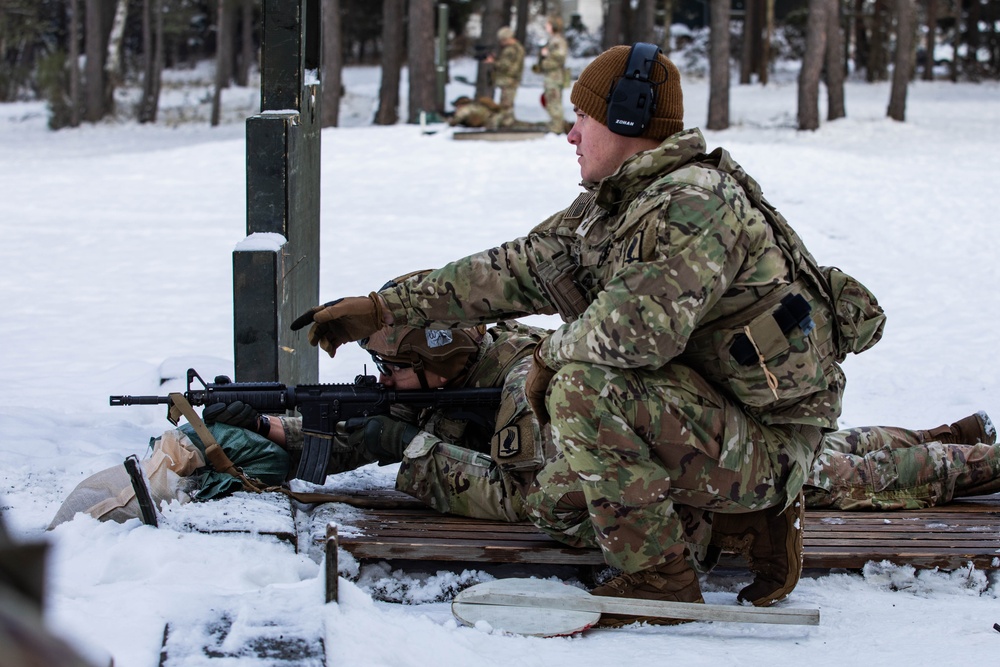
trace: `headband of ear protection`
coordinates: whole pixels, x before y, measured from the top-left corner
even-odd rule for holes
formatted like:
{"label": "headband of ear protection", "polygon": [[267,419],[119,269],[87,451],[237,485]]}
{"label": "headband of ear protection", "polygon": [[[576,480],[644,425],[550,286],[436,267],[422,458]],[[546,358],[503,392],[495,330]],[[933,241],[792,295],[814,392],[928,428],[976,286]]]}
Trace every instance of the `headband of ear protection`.
{"label": "headband of ear protection", "polygon": [[607,126],[612,132],[624,136],[632,137],[641,135],[648,126],[656,107],[656,87],[664,82],[651,82],[651,74],[653,67],[660,64],[658,59],[661,49],[652,43],[638,42],[632,45],[623,75],[616,80],[607,98]]}

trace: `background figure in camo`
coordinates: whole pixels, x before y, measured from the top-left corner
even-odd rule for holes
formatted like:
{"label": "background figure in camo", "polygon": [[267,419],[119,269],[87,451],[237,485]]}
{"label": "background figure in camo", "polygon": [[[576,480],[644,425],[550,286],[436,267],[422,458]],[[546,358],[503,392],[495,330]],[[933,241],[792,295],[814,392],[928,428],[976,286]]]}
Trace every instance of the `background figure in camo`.
{"label": "background figure in camo", "polygon": [[466,96],[462,96],[453,101],[454,111],[448,120],[450,126],[462,126],[476,128],[497,129],[501,118],[499,106],[492,99],[485,97],[478,98],[474,100]]}
{"label": "background figure in camo", "polygon": [[[578,118],[567,139],[575,147],[586,192],[526,235],[363,297],[347,297],[310,309],[309,341],[333,356],[340,345],[369,335],[384,325],[459,328],[531,314],[559,314],[565,322],[537,346],[525,384],[528,400],[581,487],[586,513],[576,531],[591,531],[607,562],[624,573],[592,592],[601,595],[703,602],[691,562],[712,543],[734,539],[747,546],[755,579],[739,596],[758,605],[768,605],[790,593],[801,573],[801,490],[821,447],[823,434],[836,429],[845,379],[838,362],[850,351],[862,351],[880,338],[883,315],[864,286],[839,273],[836,290],[783,217],[764,200],[760,188],[722,148],[709,154],[698,129],[684,130],[680,72],[661,52],[651,61],[656,105],[650,120],[638,138],[613,134],[606,124],[608,91],[624,71],[631,49],[625,45],[605,52],[584,69],[571,94]],[[558,539],[568,540],[566,526],[547,523],[545,509],[554,494],[540,482],[525,499],[531,520]],[[687,524],[711,528],[691,535]],[[842,305],[837,295],[847,291],[852,297]]]}
{"label": "background figure in camo", "polygon": [[520,84],[523,72],[525,55],[524,47],[517,41],[511,28],[505,26],[498,31],[497,36],[500,47],[500,53],[495,57],[491,54],[487,59],[493,66],[493,83],[498,87],[500,92],[499,109],[497,123],[498,127],[509,127],[515,125],[514,105],[516,94]]}
{"label": "background figure in camo", "polygon": [[531,68],[534,73],[543,75],[543,103],[550,118],[548,126],[549,131],[558,134],[565,133],[566,124],[562,102],[563,90],[567,84],[567,73],[565,65],[568,54],[568,45],[563,35],[563,22],[560,16],[553,16],[546,21],[545,28],[549,36],[547,43],[541,48],[538,62]]}

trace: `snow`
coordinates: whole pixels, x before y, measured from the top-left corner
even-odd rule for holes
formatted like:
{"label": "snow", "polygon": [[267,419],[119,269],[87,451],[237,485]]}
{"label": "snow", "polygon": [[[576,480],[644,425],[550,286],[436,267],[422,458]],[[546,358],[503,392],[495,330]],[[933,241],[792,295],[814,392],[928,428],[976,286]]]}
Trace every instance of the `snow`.
{"label": "snow", "polygon": [[[102,524],[82,515],[50,532],[44,530],[67,494],[86,476],[145,452],[149,439],[169,427],[162,406],[109,407],[109,394],[161,394],[182,388],[188,366],[206,377],[232,373],[232,251],[272,246],[272,239],[245,239],[245,128],[239,119],[214,128],[175,119],[199,116],[196,93],[168,90],[171,124],[144,126],[122,121],[50,133],[40,103],[0,104],[0,289],[5,301],[0,327],[4,380],[0,388],[0,493],[4,518],[17,540],[50,542],[47,621],[98,663],[143,667],[157,662],[164,625],[204,624],[233,609],[270,613],[308,635],[324,621],[328,665],[503,665],[589,666],[678,663],[799,665],[988,663],[997,648],[998,575],[967,569],[949,573],[872,563],[862,572],[809,573],[784,606],[821,609],[820,627],[708,623],[595,631],[568,638],[526,638],[457,624],[446,601],[459,587],[495,576],[484,572],[394,572],[384,564],[363,568],[357,581],[340,580],[340,603],[324,605],[321,553],[296,554],[286,543],[264,534],[201,534],[167,520],[159,530],[138,523]],[[1000,312],[996,186],[1000,163],[1000,86],[913,81],[904,124],[886,119],[889,84],[847,84],[847,117],[807,134],[795,131],[795,81],[779,78],[767,86],[733,86],[730,130],[705,133],[710,148],[723,144],[762,185],[766,196],[786,215],[820,261],[853,273],[873,290],[890,315],[884,341],[845,364],[849,382],[842,425],[896,424],[922,428],[953,421],[980,408],[1000,417],[996,325]],[[443,125],[370,127],[378,85],[377,70],[356,67],[345,72],[344,127],[322,131],[321,299],[366,293],[397,274],[440,264],[515,237],[569,203],[579,191],[577,164],[564,136],[519,142],[454,141]],[[364,356],[353,348],[320,363],[321,382],[345,382],[363,370]],[[705,125],[708,81],[692,77],[684,82],[688,126]],[[746,574],[710,575],[704,584],[707,602],[732,604]],[[391,486],[394,468],[367,467],[336,480],[343,486]],[[517,99],[519,118],[542,121],[539,83],[528,78]],[[227,90],[228,118],[246,117],[255,90]],[[447,99],[468,93],[468,87],[452,83]],[[191,654],[182,664],[200,664],[207,659]],[[349,509],[330,514],[347,521]],[[342,556],[346,572],[358,566]]]}

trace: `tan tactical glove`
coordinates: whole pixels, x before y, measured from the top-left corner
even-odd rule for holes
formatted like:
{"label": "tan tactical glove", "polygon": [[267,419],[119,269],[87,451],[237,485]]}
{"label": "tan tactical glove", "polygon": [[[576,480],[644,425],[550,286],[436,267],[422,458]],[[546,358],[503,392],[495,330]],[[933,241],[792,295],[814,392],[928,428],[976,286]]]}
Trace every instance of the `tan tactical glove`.
{"label": "tan tactical glove", "polygon": [[334,357],[337,349],[343,344],[369,337],[384,326],[381,305],[376,294],[372,292],[366,297],[350,297],[338,299],[313,308],[297,318],[291,325],[291,330],[296,331],[312,323],[308,336],[310,345],[319,345],[330,357]]}
{"label": "tan tactical glove", "polygon": [[525,390],[527,400],[536,418],[542,426],[549,423],[550,419],[546,406],[546,391],[555,373],[541,360],[539,352],[541,344],[534,349],[532,365],[525,379]]}

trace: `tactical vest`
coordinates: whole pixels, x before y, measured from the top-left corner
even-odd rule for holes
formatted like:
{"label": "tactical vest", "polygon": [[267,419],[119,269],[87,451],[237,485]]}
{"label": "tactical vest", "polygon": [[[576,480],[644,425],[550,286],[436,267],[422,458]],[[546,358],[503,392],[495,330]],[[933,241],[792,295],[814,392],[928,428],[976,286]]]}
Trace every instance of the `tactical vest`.
{"label": "tactical vest", "polygon": [[[839,414],[839,403],[816,410],[814,406],[797,406],[806,396],[817,394],[818,403],[830,402],[820,397],[829,387],[838,397],[844,381],[838,365],[849,352],[860,353],[880,340],[886,318],[875,297],[858,281],[834,267],[820,267],[782,215],[765,200],[757,183],[721,148],[690,163],[723,172],[739,183],[747,198],[769,224],[774,237],[791,270],[791,282],[775,288],[741,310],[697,328],[676,361],[694,368],[766,423],[801,422],[826,426],[834,422]],[[586,268],[596,261],[586,253],[602,252],[599,245],[572,257],[560,252],[546,259],[536,253],[533,268],[551,302],[567,322],[580,317],[595,296],[594,280]],[[551,219],[534,230],[552,232],[588,220],[597,203],[592,193],[581,195],[559,219]],[[633,251],[640,257],[648,256],[651,250],[640,246]],[[622,233],[615,226],[610,236]],[[816,414],[827,408],[829,415]]]}

